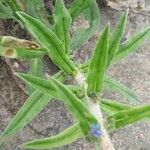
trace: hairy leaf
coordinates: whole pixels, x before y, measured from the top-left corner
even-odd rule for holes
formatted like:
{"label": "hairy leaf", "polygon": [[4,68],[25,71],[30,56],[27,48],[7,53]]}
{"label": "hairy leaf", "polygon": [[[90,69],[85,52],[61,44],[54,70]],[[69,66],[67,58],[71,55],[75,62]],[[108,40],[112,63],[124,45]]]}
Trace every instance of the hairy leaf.
{"label": "hairy leaf", "polygon": [[35,91],[27,100],[21,108],[17,113],[13,119],[12,119],[7,127],[0,137],[6,138],[4,137],[10,136],[15,134],[25,126],[34,118],[35,118],[40,111],[44,108],[51,99],[52,98],[48,95]]}
{"label": "hairy leaf", "polygon": [[76,93],[80,91],[81,93],[81,87],[73,85],[67,85],[67,86],[72,92],[76,94]]}
{"label": "hairy leaf", "polygon": [[4,2],[0,2],[0,18],[7,19],[13,18],[13,14],[10,8],[8,7],[4,4],[2,3]]}
{"label": "hairy leaf", "polygon": [[55,64],[56,64],[66,72],[66,73],[71,74],[76,70],[76,68],[73,63],[69,58],[65,52],[65,48],[64,48],[63,44],[58,38],[48,27],[38,20],[22,12],[17,12],[18,15],[26,27],[27,29],[31,34],[42,46],[43,47],[48,50],[49,55]]}
{"label": "hairy leaf", "polygon": [[115,80],[107,76],[106,75],[104,81],[105,85],[105,89],[109,90],[109,89],[113,91],[118,92],[122,95],[129,100],[134,101],[135,101],[139,100],[138,96],[130,89],[118,81]]}
{"label": "hairy leaf", "polygon": [[22,1],[18,1],[18,2],[24,11],[31,16],[40,20],[47,25],[49,24],[47,19],[47,15],[48,16],[44,7],[44,1],[42,0],[20,0]]}
{"label": "hairy leaf", "polygon": [[89,67],[89,71],[87,80],[88,82],[88,94],[91,95],[93,93],[101,92],[102,91],[104,75],[105,73],[107,61],[108,55],[108,49],[109,45],[108,47],[109,35],[109,26],[107,26],[100,37],[96,47],[94,51],[94,53],[92,57],[91,63]]}
{"label": "hairy leaf", "polygon": [[133,108],[133,106],[131,106],[121,103],[114,101],[116,100],[102,99],[100,105],[103,111],[107,113],[109,115],[113,114],[119,111],[127,110]]}
{"label": "hairy leaf", "polygon": [[[59,80],[60,82],[64,82],[65,79],[67,75],[62,71],[60,71],[53,75],[54,78]],[[50,78],[51,80],[51,75]]]}
{"label": "hairy leaf", "polygon": [[92,124],[96,124],[98,123],[96,119],[91,113],[88,109],[84,104],[84,103],[79,100],[68,88],[61,83],[54,79],[52,76],[50,80],[46,80],[30,75],[19,73],[18,76],[36,89],[43,93],[48,94],[54,97],[54,98],[61,99],[66,105],[75,117],[79,122],[81,126],[81,128],[83,132],[86,136],[92,136],[90,135],[89,134],[90,127]]}
{"label": "hairy leaf", "polygon": [[38,77],[43,77],[43,63],[41,59],[33,59],[31,65],[31,74]]}
{"label": "hairy leaf", "polygon": [[[32,59],[30,63],[30,74],[31,74],[38,77],[43,77],[43,63],[41,58],[34,58],[36,59]],[[28,91],[30,96],[35,90],[32,86],[28,86]]]}
{"label": "hairy leaf", "polygon": [[70,14],[66,8],[65,7],[63,0],[56,0],[55,8],[53,16],[54,18],[55,24],[54,29],[55,27],[55,32],[56,34],[63,43],[65,48],[66,54],[70,49],[70,35],[69,31],[71,27],[72,20]]}
{"label": "hairy leaf", "polygon": [[111,62],[113,59],[115,55],[115,54],[117,51],[120,45],[121,40],[123,33],[125,25],[127,21],[127,19],[128,11],[124,13],[121,17],[117,25],[112,34],[110,38],[110,41],[108,53],[108,57],[107,68],[111,63]]}
{"label": "hairy leaf", "polygon": [[107,119],[109,124],[108,127],[110,129],[115,130],[115,129],[123,127],[132,123],[134,123],[140,120],[143,120],[145,118],[150,118],[150,105],[144,105],[146,106],[141,106],[127,110],[118,112],[108,117],[108,119]]}
{"label": "hairy leaf", "polygon": [[89,6],[92,2],[94,0],[74,0],[71,6],[70,11],[69,11],[72,18],[74,21],[75,17],[77,17],[82,11],[83,13],[83,9],[84,10],[89,7]]}
{"label": "hairy leaf", "polygon": [[91,37],[92,37],[99,26],[100,20],[100,18],[99,9],[95,0],[93,0],[93,1],[87,9],[83,11],[84,18],[89,22],[89,27],[85,28],[81,28],[77,29],[77,30],[73,35],[72,39],[71,40],[71,48],[72,50],[76,50],[86,43],[90,38]]}
{"label": "hairy leaf", "polygon": [[119,49],[114,58],[112,62],[113,63],[115,63],[126,57],[131,53],[133,52],[138,48],[144,43],[144,41],[148,40],[150,37],[150,27],[147,28],[131,37],[121,45],[120,45]]}
{"label": "hairy leaf", "polygon": [[62,132],[58,134],[55,136],[50,137],[41,139],[34,140],[26,143],[20,146],[23,148],[32,149],[49,149],[58,147],[66,145],[71,143],[84,136],[78,123],[76,123],[76,124],[68,128]]}
{"label": "hairy leaf", "polygon": [[16,12],[20,10],[21,10],[20,6],[18,5],[17,0],[5,0],[4,3],[8,5],[6,6],[9,6],[11,9],[14,15],[15,15]]}
{"label": "hairy leaf", "polygon": [[[13,135],[20,131],[22,129],[38,115],[48,103],[49,102],[52,100],[52,96],[39,92],[36,90],[27,100],[21,108],[17,113],[13,119],[11,120],[9,124],[0,137],[1,138],[5,138],[5,137]],[[63,73],[61,72],[59,72],[53,75],[55,78],[62,81]]]}

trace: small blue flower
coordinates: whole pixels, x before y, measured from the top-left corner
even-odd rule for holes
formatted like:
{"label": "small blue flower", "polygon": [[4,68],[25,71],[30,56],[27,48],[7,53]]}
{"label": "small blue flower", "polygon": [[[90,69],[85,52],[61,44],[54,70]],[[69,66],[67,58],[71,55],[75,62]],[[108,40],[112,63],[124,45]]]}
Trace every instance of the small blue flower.
{"label": "small blue flower", "polygon": [[99,138],[102,134],[101,130],[101,126],[97,123],[95,124],[93,124],[90,126],[91,130],[91,135],[97,138]]}

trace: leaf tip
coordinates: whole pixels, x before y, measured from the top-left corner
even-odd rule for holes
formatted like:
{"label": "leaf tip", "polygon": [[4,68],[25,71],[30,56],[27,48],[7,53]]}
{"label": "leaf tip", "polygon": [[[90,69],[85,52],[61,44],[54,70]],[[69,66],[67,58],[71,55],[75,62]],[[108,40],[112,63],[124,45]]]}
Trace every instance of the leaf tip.
{"label": "leaf tip", "polygon": [[19,148],[25,148],[24,144],[22,144],[17,147]]}
{"label": "leaf tip", "polygon": [[123,17],[125,21],[125,23],[128,17],[129,12],[129,8],[123,13],[122,17]]}
{"label": "leaf tip", "polygon": [[127,11],[126,9],[125,13],[127,16],[129,12],[129,8],[127,8]]}
{"label": "leaf tip", "polygon": [[21,11],[17,11],[16,14],[20,16],[24,14],[25,13]]}
{"label": "leaf tip", "polygon": [[22,74],[18,72],[14,72],[14,76],[15,75],[19,77],[19,76]]}

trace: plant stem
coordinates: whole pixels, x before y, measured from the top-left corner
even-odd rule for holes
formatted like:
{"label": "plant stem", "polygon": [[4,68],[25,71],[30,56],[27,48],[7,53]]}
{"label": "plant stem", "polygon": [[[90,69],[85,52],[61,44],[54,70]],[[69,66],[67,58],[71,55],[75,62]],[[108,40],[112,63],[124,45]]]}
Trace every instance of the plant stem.
{"label": "plant stem", "polygon": [[104,150],[115,150],[115,149],[107,132],[104,125],[104,121],[101,110],[99,106],[99,102],[97,101],[96,103],[92,98],[88,97],[87,92],[87,86],[86,79],[82,73],[78,72],[74,77],[74,78],[77,83],[78,84],[82,86],[84,86],[86,98],[88,103],[88,106],[91,112],[96,118],[101,126],[102,136],[100,137],[100,141],[101,149]]}

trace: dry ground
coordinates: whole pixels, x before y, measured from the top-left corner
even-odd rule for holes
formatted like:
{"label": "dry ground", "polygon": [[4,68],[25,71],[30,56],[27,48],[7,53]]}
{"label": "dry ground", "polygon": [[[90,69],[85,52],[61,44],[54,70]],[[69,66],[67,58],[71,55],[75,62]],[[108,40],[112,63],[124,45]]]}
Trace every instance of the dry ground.
{"label": "dry ground", "polygon": [[[108,72],[112,77],[121,81],[126,85],[136,91],[139,96],[141,100],[140,104],[146,104],[150,103],[150,40],[144,44],[144,45],[128,58],[118,64],[111,67]],[[51,101],[48,105],[39,115],[36,119],[35,119],[21,132],[12,138],[8,140],[3,150],[22,150],[17,146],[20,144],[31,139],[53,135],[61,131],[73,123],[71,116],[66,109],[62,103],[57,101]],[[10,120],[21,106],[24,102],[27,96],[19,89],[17,85],[14,81],[12,77],[11,73],[4,61],[0,59],[0,132],[4,130]],[[143,122],[139,122],[134,125],[128,126],[111,134],[112,140],[117,150],[150,150],[150,123]],[[129,20],[124,37],[124,40],[134,33],[137,32],[150,24],[150,16],[145,15],[140,13],[130,12],[128,21]],[[98,30],[101,31],[105,24],[109,21],[113,29],[122,11],[113,10],[109,8],[101,8],[101,25]],[[99,32],[97,32],[95,36],[89,40],[87,44],[75,53],[75,58],[80,62],[82,62],[89,58],[90,56]],[[63,147],[57,149],[62,150],[92,150],[93,148],[86,141],[82,140],[78,140],[78,141],[68,146]],[[15,69],[21,71],[27,71],[29,67],[27,61],[18,61],[14,60],[11,62]],[[5,35],[15,35],[18,31],[18,25],[14,23],[13,28],[6,23],[5,26]],[[54,72],[58,69],[53,66],[49,59],[45,57],[45,71],[49,73],[50,72]],[[127,100],[122,98],[120,95],[113,93],[108,93],[108,92],[104,94],[109,98],[113,98],[123,102],[127,103]],[[25,32],[19,30],[19,33],[22,33],[21,37],[27,37]],[[16,61],[18,65],[19,63],[19,68],[16,69]],[[2,29],[0,29],[0,34],[2,34]]]}

